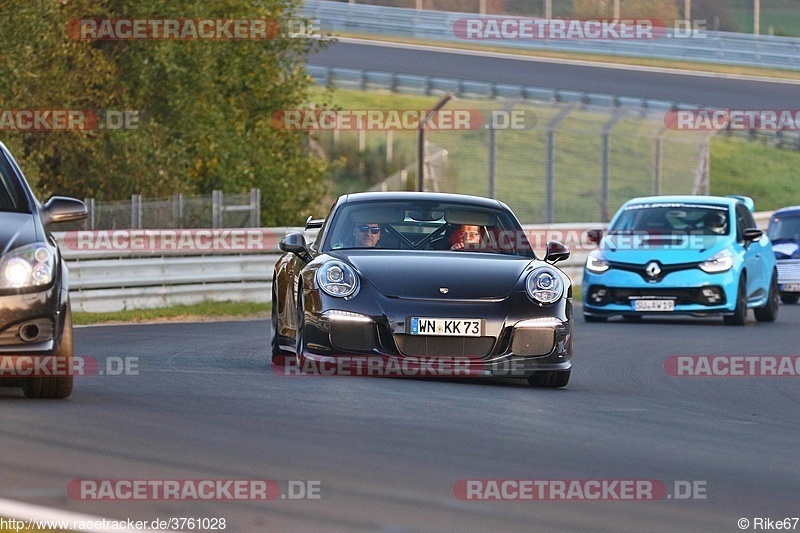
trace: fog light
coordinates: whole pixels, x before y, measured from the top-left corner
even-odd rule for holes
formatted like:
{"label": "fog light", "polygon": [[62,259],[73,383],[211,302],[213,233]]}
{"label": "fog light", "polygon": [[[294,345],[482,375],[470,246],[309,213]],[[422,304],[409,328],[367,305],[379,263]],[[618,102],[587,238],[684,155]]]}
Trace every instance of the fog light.
{"label": "fog light", "polygon": [[722,295],[718,289],[714,288],[704,288],[700,291],[707,304],[716,304],[720,302]]}
{"label": "fog light", "polygon": [[602,304],[607,294],[607,290],[603,288],[599,288],[592,291],[591,297],[594,303],[598,304]]}

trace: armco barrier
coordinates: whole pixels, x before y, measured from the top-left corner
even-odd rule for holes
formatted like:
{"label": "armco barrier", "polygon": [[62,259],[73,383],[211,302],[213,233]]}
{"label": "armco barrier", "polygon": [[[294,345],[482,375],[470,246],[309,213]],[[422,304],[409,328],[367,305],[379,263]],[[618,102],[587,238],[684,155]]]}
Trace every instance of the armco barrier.
{"label": "armco barrier", "polygon": [[322,32],[362,34],[413,38],[443,42],[469,42],[517,49],[563,51],[581,53],[639,57],[757,67],[766,67],[790,70],[800,70],[800,38],[709,31],[691,35],[669,28],[663,37],[649,40],[553,39],[466,41],[457,37],[454,27],[459,19],[474,19],[499,18],[468,13],[447,12],[355,4],[322,0],[305,0],[302,10],[303,16],[319,21]]}
{"label": "armco barrier", "polygon": [[[303,228],[260,228],[240,230],[132,230],[56,233],[69,269],[70,292],[74,311],[97,312],[152,308],[212,301],[271,302],[271,285],[274,265],[279,257],[278,242],[287,234]],[[588,253],[596,247],[585,239],[588,229],[606,229],[603,223],[568,224],[525,225],[524,229],[538,256],[543,258],[547,240],[558,240],[569,246],[571,257],[558,265],[578,287],[581,283],[582,269]],[[182,243],[196,243],[195,249],[170,249],[164,246],[164,235],[168,244],[182,242],[171,238],[177,234],[190,235]],[[760,227],[766,228],[771,213],[756,213],[756,219]],[[238,240],[236,235],[261,235],[261,240]],[[249,249],[247,243],[262,242],[261,246]],[[307,239],[314,238],[313,233],[308,233]]]}

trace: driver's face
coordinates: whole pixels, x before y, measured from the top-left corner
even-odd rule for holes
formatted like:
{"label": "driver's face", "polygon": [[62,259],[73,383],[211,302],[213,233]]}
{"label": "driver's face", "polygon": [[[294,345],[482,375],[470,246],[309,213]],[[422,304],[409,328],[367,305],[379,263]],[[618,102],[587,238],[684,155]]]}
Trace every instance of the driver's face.
{"label": "driver's face", "polygon": [[481,241],[480,227],[475,225],[467,225],[463,226],[460,234],[461,240],[464,244],[479,244]]}
{"label": "driver's face", "polygon": [[381,230],[379,225],[374,223],[368,223],[355,226],[353,231],[356,246],[361,247],[375,247],[381,236]]}

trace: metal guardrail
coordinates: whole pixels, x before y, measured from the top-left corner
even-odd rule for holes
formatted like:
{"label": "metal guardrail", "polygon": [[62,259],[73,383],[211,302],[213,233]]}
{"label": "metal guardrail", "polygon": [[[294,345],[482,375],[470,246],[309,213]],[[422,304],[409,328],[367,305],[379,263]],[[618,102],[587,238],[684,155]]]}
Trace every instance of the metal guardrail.
{"label": "metal guardrail", "polygon": [[320,66],[309,64],[307,70],[310,76],[320,85],[332,83],[341,88],[363,90],[389,90],[394,92],[425,95],[439,95],[449,92],[460,98],[493,98],[497,97],[563,103],[576,103],[599,108],[630,107],[639,108],[643,113],[652,112],[664,113],[676,109],[697,109],[699,105],[670,101],[630,97],[601,93],[490,82],[481,82],[452,78],[403,74],[394,72]]}
{"label": "metal guardrail", "polygon": [[[766,67],[800,71],[800,39],[785,37],[709,31],[681,39],[673,29],[668,29],[663,37],[651,40],[602,40],[574,39],[552,40],[489,40],[482,43],[502,47],[535,50],[546,50],[701,62],[754,67]],[[354,4],[321,0],[305,0],[302,10],[303,16],[320,21],[321,31],[337,33],[354,33],[414,38],[446,42],[466,42],[457,36],[453,29],[458,19],[499,18],[468,13],[446,12]]]}
{"label": "metal guardrail", "polygon": [[[92,250],[77,251],[70,249],[70,239],[74,238],[73,232],[56,234],[68,263],[71,301],[74,311],[101,312],[151,308],[200,303],[205,301],[270,302],[273,268],[280,256],[277,244],[284,235],[304,228],[265,228],[252,230],[272,236],[270,242],[261,249],[242,254],[242,250],[222,250],[213,255],[184,254],[156,252],[155,256],[147,256],[135,250],[117,251],[117,258],[110,258],[107,252]],[[581,286],[583,265],[589,252],[596,247],[586,240],[586,231],[590,229],[606,229],[603,223],[524,225],[524,229],[538,256],[543,257],[547,240],[562,240],[572,251],[568,260],[557,265],[571,278],[574,286]],[[766,230],[771,212],[756,213],[756,222]],[[314,238],[310,232],[306,238]],[[131,233],[123,230],[116,233]]]}

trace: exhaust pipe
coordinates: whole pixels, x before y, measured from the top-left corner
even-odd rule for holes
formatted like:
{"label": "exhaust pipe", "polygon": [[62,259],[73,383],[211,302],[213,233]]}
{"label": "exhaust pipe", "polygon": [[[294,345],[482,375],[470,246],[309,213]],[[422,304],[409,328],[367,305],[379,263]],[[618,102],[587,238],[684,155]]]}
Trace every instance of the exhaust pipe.
{"label": "exhaust pipe", "polygon": [[25,342],[33,342],[37,340],[40,335],[40,328],[37,324],[33,323],[28,323],[22,325],[19,330],[19,335],[21,339]]}

